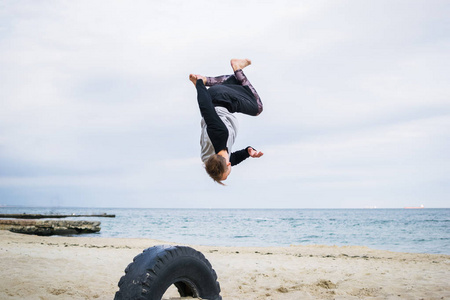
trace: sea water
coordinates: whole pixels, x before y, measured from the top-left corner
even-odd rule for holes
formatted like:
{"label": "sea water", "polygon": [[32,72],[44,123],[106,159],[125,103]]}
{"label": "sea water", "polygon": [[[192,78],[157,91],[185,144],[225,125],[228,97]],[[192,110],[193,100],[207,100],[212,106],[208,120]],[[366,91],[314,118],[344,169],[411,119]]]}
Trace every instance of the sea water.
{"label": "sea water", "polygon": [[234,246],[280,246],[317,244],[342,246],[347,245],[366,246],[377,249],[406,252],[450,254],[450,209],[194,209],[82,208],[0,207],[0,213],[84,214],[115,214],[116,218],[67,218],[67,220],[88,220],[101,222],[101,232],[85,236],[98,237],[147,238],[179,243],[186,243],[196,245]]}

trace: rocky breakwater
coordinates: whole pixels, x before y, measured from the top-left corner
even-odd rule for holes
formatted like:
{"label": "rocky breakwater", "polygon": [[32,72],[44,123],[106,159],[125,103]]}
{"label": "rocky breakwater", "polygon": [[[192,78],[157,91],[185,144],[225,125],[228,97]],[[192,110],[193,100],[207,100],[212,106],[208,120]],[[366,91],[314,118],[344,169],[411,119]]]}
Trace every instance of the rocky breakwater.
{"label": "rocky breakwater", "polygon": [[43,220],[0,220],[0,230],[8,230],[12,232],[45,236],[56,235],[64,235],[100,232],[100,222],[96,221],[94,222],[89,221]]}

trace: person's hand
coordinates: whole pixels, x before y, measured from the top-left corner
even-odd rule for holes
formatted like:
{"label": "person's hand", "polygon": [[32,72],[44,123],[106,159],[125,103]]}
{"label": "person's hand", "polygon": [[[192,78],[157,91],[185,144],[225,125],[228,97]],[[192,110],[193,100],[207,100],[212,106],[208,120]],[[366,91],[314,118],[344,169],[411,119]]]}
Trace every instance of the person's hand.
{"label": "person's hand", "polygon": [[249,155],[253,158],[257,158],[261,157],[264,153],[260,151],[258,151],[254,149],[251,147],[249,147],[248,150]]}

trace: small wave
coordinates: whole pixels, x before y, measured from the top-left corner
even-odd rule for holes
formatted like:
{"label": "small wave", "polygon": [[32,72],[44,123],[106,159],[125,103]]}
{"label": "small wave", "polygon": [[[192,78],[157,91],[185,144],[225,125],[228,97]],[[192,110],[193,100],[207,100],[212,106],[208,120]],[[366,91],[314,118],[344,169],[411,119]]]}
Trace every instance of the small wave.
{"label": "small wave", "polygon": [[417,239],[411,240],[414,242],[426,242],[431,240],[429,239],[425,239],[421,238],[423,239]]}
{"label": "small wave", "polygon": [[296,242],[301,243],[306,243],[311,242],[311,240],[305,239],[301,239]]}
{"label": "small wave", "polygon": [[370,222],[368,223],[373,224],[387,224],[395,221],[393,220],[369,220]]}
{"label": "small wave", "polygon": [[303,237],[306,238],[311,239],[320,238],[320,236],[316,235],[310,235],[308,236]]}

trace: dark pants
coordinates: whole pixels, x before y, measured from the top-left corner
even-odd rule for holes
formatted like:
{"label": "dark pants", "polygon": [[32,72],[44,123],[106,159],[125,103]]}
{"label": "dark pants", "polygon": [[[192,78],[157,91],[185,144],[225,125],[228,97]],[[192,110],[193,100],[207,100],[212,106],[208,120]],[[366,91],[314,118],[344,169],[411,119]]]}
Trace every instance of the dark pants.
{"label": "dark pants", "polygon": [[216,77],[207,77],[207,85],[211,86],[208,90],[214,106],[221,106],[227,108],[232,113],[237,112],[253,116],[259,115],[263,111],[263,106],[259,96],[256,91],[246,77],[242,70],[237,70],[234,75],[227,75]]}

